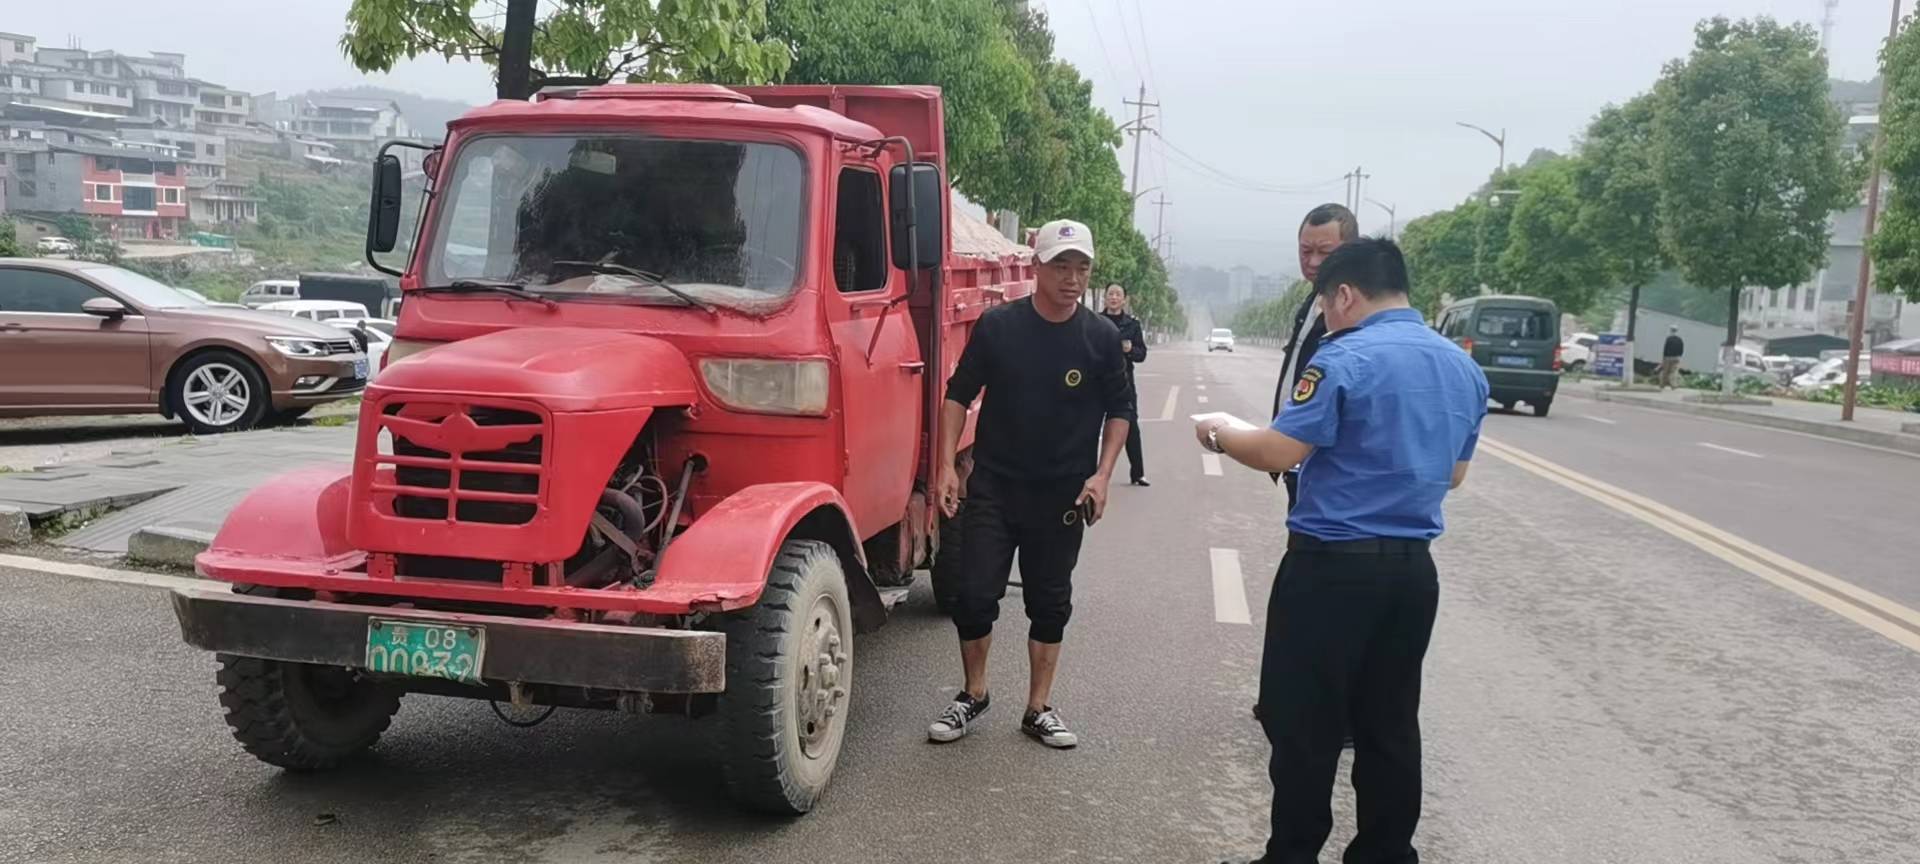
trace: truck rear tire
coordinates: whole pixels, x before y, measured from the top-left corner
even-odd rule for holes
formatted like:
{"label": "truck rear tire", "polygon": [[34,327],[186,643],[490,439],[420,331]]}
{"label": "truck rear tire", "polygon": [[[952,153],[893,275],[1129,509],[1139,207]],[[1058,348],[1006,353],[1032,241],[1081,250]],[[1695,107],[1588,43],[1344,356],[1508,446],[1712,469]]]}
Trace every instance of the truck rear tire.
{"label": "truck rear tire", "polygon": [[399,694],[387,687],[361,677],[356,670],[218,654],[220,702],[226,709],[226,721],[245,750],[260,760],[298,773],[328,770],[373,746],[399,708]]}
{"label": "truck rear tire", "polygon": [[729,793],[742,807],[783,815],[801,815],[811,810],[825,792],[845,739],[853,671],[852,619],[845,574],[838,555],[826,542],[789,539],[776,558],[759,601],[753,607],[726,615],[727,651],[726,688],[719,700],[721,767]]}
{"label": "truck rear tire", "polygon": [[936,607],[942,614],[951,614],[957,605],[961,587],[962,525],[961,520],[964,516],[966,503],[963,498],[954,517],[942,519],[940,523],[940,544],[931,567],[930,580]]}

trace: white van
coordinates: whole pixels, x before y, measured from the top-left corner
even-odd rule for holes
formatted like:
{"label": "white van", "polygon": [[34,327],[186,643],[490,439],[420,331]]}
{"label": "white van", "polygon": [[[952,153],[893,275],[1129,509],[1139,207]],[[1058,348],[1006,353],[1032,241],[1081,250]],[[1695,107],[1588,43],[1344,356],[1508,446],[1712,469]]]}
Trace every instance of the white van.
{"label": "white van", "polygon": [[249,308],[258,308],[266,304],[300,299],[299,282],[295,280],[272,279],[255,282],[243,292],[240,298],[240,303]]}
{"label": "white van", "polygon": [[362,304],[346,301],[320,300],[291,300],[264,304],[257,307],[258,311],[276,313],[318,322],[331,323],[338,321],[352,322],[370,318],[368,311]]}

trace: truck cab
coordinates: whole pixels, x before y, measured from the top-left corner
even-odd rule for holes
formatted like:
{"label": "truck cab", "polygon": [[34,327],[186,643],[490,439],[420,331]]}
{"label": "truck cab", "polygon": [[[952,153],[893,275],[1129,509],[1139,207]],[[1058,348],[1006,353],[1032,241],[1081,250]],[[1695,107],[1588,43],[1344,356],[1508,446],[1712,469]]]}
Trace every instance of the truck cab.
{"label": "truck cab", "polygon": [[249,496],[198,563],[202,573],[243,591],[177,591],[173,604],[188,642],[222,654],[221,684],[229,693],[271,686],[350,695],[345,707],[304,719],[312,725],[359,717],[361,725],[298,736],[285,713],[233,721],[273,740],[250,751],[296,771],[328,767],[371,745],[401,693],[426,692],[528,703],[718,715],[727,784],[744,806],[784,813],[806,812],[824,790],[843,741],[856,634],[877,627],[936,545],[939,515],[930,503],[940,388],[981,311],[1031,291],[1031,261],[1018,246],[957,251],[951,237],[940,96],[934,88],[614,86],[480,108],[450,124],[448,141],[423,155],[417,224],[402,244],[403,165],[390,144],[375,164],[368,261],[398,277],[404,300],[386,366],[363,398],[353,465],[287,476]]}

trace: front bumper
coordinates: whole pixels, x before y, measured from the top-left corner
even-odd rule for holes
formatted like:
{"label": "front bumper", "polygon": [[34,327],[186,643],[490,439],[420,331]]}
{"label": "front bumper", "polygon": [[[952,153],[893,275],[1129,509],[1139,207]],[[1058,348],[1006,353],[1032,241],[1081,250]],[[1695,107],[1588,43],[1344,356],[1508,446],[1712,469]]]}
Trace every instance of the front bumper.
{"label": "front bumper", "polygon": [[[280,410],[316,405],[351,397],[361,393],[374,372],[369,354],[357,353],[350,355],[332,355],[327,357],[305,358],[278,357],[269,372],[275,407]],[[356,377],[357,364],[364,361],[368,364],[367,377]]]}
{"label": "front bumper", "polygon": [[169,598],[185,641],[196,648],[250,657],[355,668],[364,667],[369,617],[484,627],[487,641],[480,677],[490,681],[556,685],[655,693],[718,693],[725,688],[726,636],[717,632],[631,627],[282,599],[231,593],[224,588],[177,588]]}

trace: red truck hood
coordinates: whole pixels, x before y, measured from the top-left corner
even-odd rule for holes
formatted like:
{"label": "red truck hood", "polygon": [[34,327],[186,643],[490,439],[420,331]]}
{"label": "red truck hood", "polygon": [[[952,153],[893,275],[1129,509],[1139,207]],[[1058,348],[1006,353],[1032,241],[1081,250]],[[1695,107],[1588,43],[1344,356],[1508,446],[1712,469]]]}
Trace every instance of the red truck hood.
{"label": "red truck hood", "polygon": [[660,338],[592,328],[530,327],[504,330],[438,346],[397,361],[382,372],[369,391],[503,397],[533,400],[556,412],[584,412],[693,404],[698,394],[691,365],[682,351]]}

